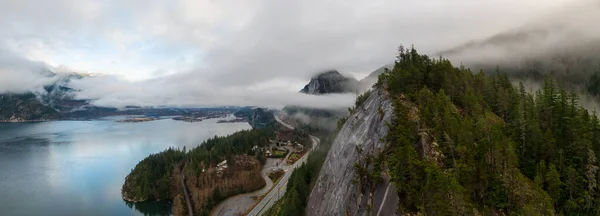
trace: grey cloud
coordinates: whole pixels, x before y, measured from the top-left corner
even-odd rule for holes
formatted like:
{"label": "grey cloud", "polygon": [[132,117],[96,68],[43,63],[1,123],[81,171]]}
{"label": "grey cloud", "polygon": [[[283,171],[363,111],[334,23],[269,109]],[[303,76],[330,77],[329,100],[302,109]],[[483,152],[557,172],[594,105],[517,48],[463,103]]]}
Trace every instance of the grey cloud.
{"label": "grey cloud", "polygon": [[30,91],[42,92],[42,86],[55,82],[58,77],[53,77],[51,73],[47,70],[47,66],[43,63],[30,61],[20,56],[1,46],[0,47],[0,93],[7,93],[5,92],[15,93],[32,92]]}
{"label": "grey cloud", "polygon": [[[520,24],[524,20],[532,18],[567,0],[550,0],[542,4],[533,0],[491,0],[487,1],[469,0],[446,1],[442,0],[414,1],[381,0],[363,1],[326,1],[316,0],[294,1],[264,0],[238,1],[194,1],[182,0],[166,4],[162,1],[108,1],[101,4],[94,1],[80,1],[72,2],[64,0],[44,1],[45,11],[30,6],[33,2],[22,3],[10,1],[10,7],[0,7],[0,25],[8,28],[0,29],[0,40],[18,40],[19,36],[28,35],[51,44],[69,47],[86,44],[85,41],[104,36],[108,30],[118,30],[175,47],[192,47],[198,50],[197,67],[155,79],[136,82],[125,81],[108,76],[79,80],[72,83],[73,87],[79,89],[78,98],[93,98],[98,105],[116,106],[133,105],[208,106],[213,105],[257,105],[275,107],[286,105],[307,105],[315,107],[349,106],[354,99],[354,95],[334,95],[326,97],[307,96],[295,92],[317,72],[327,69],[335,68],[342,72],[363,73],[370,72],[392,61],[400,44],[415,44],[421,51],[432,53],[463,41],[467,38],[480,38]],[[254,87],[269,82],[301,83],[296,87],[260,89]],[[82,5],[85,10],[72,10]]]}
{"label": "grey cloud", "polygon": [[356,96],[351,94],[341,95],[313,96],[284,90],[272,89],[255,90],[248,88],[235,87],[231,88],[218,88],[209,84],[188,82],[180,83],[167,78],[136,82],[123,81],[111,76],[101,76],[72,81],[71,86],[83,90],[76,95],[81,99],[94,99],[93,104],[101,106],[110,106],[123,107],[127,105],[150,106],[206,107],[232,105],[253,105],[272,108],[281,108],[286,105],[302,105],[307,107],[324,108],[337,108],[346,107],[353,102]]}
{"label": "grey cloud", "polygon": [[488,64],[492,62],[496,64],[521,64],[532,59],[549,60],[558,56],[576,56],[589,57],[600,53],[600,29],[596,28],[600,15],[600,3],[593,0],[579,0],[568,6],[563,7],[554,11],[550,14],[534,21],[529,21],[519,27],[506,31],[502,31],[491,37],[484,39],[472,41],[466,44],[438,53],[456,62],[461,62],[472,65]]}

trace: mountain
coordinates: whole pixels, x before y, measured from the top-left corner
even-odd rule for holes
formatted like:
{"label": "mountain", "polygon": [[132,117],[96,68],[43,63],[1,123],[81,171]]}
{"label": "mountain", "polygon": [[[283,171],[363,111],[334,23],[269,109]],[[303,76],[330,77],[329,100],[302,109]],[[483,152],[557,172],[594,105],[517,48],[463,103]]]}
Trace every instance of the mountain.
{"label": "mountain", "polygon": [[[380,84],[357,103],[343,123],[321,168],[305,207],[305,215],[596,215],[600,210],[597,188],[600,147],[597,136],[600,132],[600,121],[597,115],[580,106],[577,95],[568,94],[551,79],[547,79],[540,90],[534,94],[526,91],[523,85],[514,85],[506,74],[487,75],[454,66],[447,60],[431,59],[412,50],[401,55],[393,70],[384,74]],[[283,203],[293,203],[294,196],[286,194]]]}
{"label": "mountain", "polygon": [[393,66],[394,65],[384,65],[371,73],[366,77],[362,79],[358,82],[358,88],[360,93],[362,93],[372,88],[373,85],[377,82],[379,75],[380,75],[386,71],[386,69],[390,70]]}
{"label": "mountain", "polygon": [[435,55],[451,59],[455,64],[459,63],[476,71],[482,69],[490,74],[495,73],[497,66],[501,72],[508,73],[511,78],[515,79],[540,82],[549,76],[567,88],[579,90],[588,89],[592,95],[600,94],[600,82],[593,83],[600,80],[600,35],[594,25],[600,17],[600,7],[595,3],[582,1],[579,5],[573,7],[566,7],[539,21],[533,21],[522,26],[498,33],[490,37],[471,41],[461,45],[440,52]]}
{"label": "mountain", "polygon": [[[299,106],[287,106],[282,109],[282,113],[289,117],[288,120],[296,121],[293,124],[307,131],[316,131],[321,130],[332,131],[337,125],[337,120],[348,113],[346,109],[318,109]],[[299,91],[300,93],[317,95],[348,93],[356,93],[358,89],[358,81],[354,78],[344,76],[335,70],[330,70],[318,74],[312,77],[308,84],[304,88]]]}
{"label": "mountain", "polygon": [[74,79],[81,79],[87,76],[76,73],[55,73],[47,67],[40,71],[40,76],[48,78],[53,81],[45,85],[39,89],[35,89],[28,92],[20,93],[6,93],[0,94],[0,101],[2,101],[0,108],[0,121],[9,122],[34,121],[40,121],[57,119],[61,117],[63,113],[72,111],[88,105],[88,101],[84,100],[74,100],[74,94],[77,90],[68,87],[70,81]]}
{"label": "mountain", "polygon": [[42,103],[40,98],[38,98],[35,94],[31,93],[24,93],[22,94],[0,94],[0,122],[12,122],[35,121],[39,121],[50,120],[55,119],[59,117],[58,111]]}
{"label": "mountain", "polygon": [[311,78],[310,82],[302,89],[300,91],[301,93],[317,95],[323,94],[338,93],[355,93],[357,90],[358,81],[354,78],[349,78],[342,75],[336,70],[331,70],[319,74]]}

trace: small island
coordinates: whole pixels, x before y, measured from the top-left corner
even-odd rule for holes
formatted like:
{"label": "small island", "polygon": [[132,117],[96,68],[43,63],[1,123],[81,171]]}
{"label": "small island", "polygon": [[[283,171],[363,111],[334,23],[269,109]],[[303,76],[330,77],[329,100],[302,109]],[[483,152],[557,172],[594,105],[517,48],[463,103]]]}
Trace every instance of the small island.
{"label": "small island", "polygon": [[234,118],[236,119],[226,120],[220,120],[216,122],[218,123],[234,123],[243,122],[247,122],[247,119],[245,118]]}
{"label": "small island", "polygon": [[137,117],[133,118],[130,118],[116,121],[118,122],[129,123],[146,122],[151,121],[158,120],[158,118],[148,117]]}
{"label": "small island", "polygon": [[192,122],[200,122],[203,120],[201,117],[187,116],[179,116],[177,117],[173,117],[172,119],[177,121]]}

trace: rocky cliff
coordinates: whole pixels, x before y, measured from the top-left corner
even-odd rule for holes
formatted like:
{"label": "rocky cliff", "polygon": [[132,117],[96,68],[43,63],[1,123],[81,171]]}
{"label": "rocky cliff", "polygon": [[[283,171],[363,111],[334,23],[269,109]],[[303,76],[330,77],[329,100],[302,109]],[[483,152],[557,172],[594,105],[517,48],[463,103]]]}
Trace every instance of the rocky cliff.
{"label": "rocky cliff", "polygon": [[311,78],[310,82],[303,88],[300,92],[308,94],[314,94],[316,95],[332,93],[352,93],[356,92],[358,83],[357,79],[345,77],[337,71],[333,70],[321,73]]}
{"label": "rocky cliff", "polygon": [[[376,186],[373,194],[361,190],[359,186],[352,182],[356,175],[354,168],[354,164],[362,159],[357,150],[357,146],[362,147],[362,152],[376,155],[383,150],[385,144],[379,141],[389,132],[385,122],[391,122],[393,110],[391,102],[387,99],[383,90],[376,89],[370,95],[366,101],[356,109],[348,118],[334,141],[321,170],[316,183],[309,198],[305,215],[394,215],[397,208],[398,199],[393,186],[389,184],[389,177],[383,172],[383,181]],[[367,208],[368,197],[373,196],[373,208]]]}

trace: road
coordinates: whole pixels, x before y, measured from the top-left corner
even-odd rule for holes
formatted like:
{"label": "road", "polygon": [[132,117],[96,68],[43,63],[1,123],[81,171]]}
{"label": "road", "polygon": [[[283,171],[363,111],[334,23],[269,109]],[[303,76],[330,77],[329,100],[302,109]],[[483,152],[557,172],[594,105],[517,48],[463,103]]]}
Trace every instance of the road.
{"label": "road", "polygon": [[[287,185],[288,180],[293,170],[305,162],[310,152],[306,154],[291,166],[286,165],[287,158],[292,154],[292,148],[290,150],[284,159],[280,161],[279,159],[268,159],[260,175],[265,179],[266,185],[262,189],[252,192],[231,197],[220,203],[215,209],[212,215],[223,216],[236,216],[246,212],[253,206],[255,206],[248,215],[258,215],[269,209],[272,205],[284,195]],[[285,170],[285,174],[274,188],[273,186],[273,181],[266,175],[274,167],[278,167]],[[310,136],[313,141],[313,145],[310,151],[314,150],[321,140],[313,136]],[[294,127],[281,121],[276,115],[275,119],[287,128],[294,129]],[[263,196],[265,197],[256,205],[256,198],[259,198]],[[273,165],[278,161],[279,165]]]}
{"label": "road", "polygon": [[184,193],[184,198],[185,196],[186,203],[188,210],[189,216],[193,216],[193,211],[189,197],[189,195],[187,191],[187,189],[185,185],[185,179],[184,170],[186,165],[184,165],[180,172],[181,172],[181,181]]}
{"label": "road", "polygon": [[[252,209],[248,215],[252,216],[261,215],[271,207],[277,201],[284,195],[287,188],[287,184],[293,170],[303,164],[307,160],[308,156],[317,146],[320,142],[320,139],[311,135],[310,136],[313,142],[313,145],[310,151],[295,163],[291,166],[287,168],[285,174],[278,183],[272,191],[268,194]],[[283,125],[291,129],[294,129],[294,127],[281,121],[276,115],[275,117],[276,120]]]}
{"label": "road", "polygon": [[261,172],[261,177],[265,180],[266,184],[262,189],[252,192],[238,195],[231,197],[220,203],[215,209],[212,215],[225,216],[236,216],[247,211],[256,203],[256,199],[264,195],[273,187],[273,183],[271,179],[267,176],[267,173],[271,172],[273,168],[277,167],[285,170],[284,164],[287,159],[292,153],[291,149],[283,160],[279,159],[275,159],[269,158],[263,168]]}

